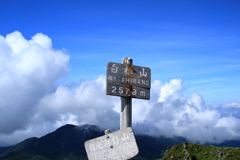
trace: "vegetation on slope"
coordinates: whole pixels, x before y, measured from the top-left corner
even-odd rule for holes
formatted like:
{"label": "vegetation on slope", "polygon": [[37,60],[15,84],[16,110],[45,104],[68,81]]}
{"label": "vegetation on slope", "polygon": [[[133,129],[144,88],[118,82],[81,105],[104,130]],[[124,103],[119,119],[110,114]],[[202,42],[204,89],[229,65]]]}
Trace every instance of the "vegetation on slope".
{"label": "vegetation on slope", "polygon": [[157,160],[225,160],[223,159],[230,160],[239,160],[240,158],[240,148],[228,147],[220,147],[199,145],[191,143],[185,143],[185,142],[182,144],[177,144],[172,147],[168,147],[168,148],[165,153],[163,158]]}

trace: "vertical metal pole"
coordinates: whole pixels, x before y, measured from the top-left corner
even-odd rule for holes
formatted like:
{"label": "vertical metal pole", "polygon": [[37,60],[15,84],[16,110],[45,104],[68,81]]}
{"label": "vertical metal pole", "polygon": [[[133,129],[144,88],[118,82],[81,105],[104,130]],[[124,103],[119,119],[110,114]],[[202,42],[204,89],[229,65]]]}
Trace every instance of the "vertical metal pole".
{"label": "vertical metal pole", "polygon": [[[125,97],[121,97],[121,106],[120,123],[120,129],[124,129],[128,127],[131,127],[132,125],[132,98]],[[130,58],[123,58],[122,61],[123,65],[124,64],[132,65],[133,60]]]}

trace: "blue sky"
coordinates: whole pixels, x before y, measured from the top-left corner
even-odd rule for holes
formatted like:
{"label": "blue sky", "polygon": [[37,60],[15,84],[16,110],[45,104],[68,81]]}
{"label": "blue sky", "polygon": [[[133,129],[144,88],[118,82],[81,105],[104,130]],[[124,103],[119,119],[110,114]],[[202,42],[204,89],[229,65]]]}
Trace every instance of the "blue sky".
{"label": "blue sky", "polygon": [[[161,81],[161,85],[168,84],[177,84],[181,86],[180,81],[170,81],[173,79],[181,79],[183,82],[183,94],[188,98],[193,92],[201,95],[206,104],[214,105],[218,104],[222,105],[231,104],[239,106],[240,100],[240,16],[240,2],[236,0],[186,0],[182,1],[172,0],[132,0],[128,1],[122,0],[72,0],[68,1],[64,0],[21,0],[0,0],[0,35],[4,37],[16,31],[20,32],[26,40],[31,40],[34,35],[41,33],[49,37],[52,41],[52,47],[56,50],[60,50],[70,57],[69,62],[65,56],[62,64],[68,63],[68,70],[64,70],[61,76],[55,75],[54,83],[60,86],[74,86],[73,90],[84,82],[88,83],[95,80],[101,75],[105,76],[106,72],[106,64],[109,62],[116,62],[121,63],[122,58],[127,57],[132,57],[134,65],[145,66],[151,68],[152,74],[152,81],[157,80]],[[48,93],[55,92],[56,88],[42,93],[42,97]]]}
{"label": "blue sky", "polygon": [[93,79],[106,72],[106,63],[112,61],[120,63],[123,57],[132,57],[135,65],[149,66],[152,70],[152,79],[157,79],[166,82],[174,78],[182,78],[187,88],[186,93],[197,92],[203,95],[207,103],[224,103],[232,101],[239,101],[240,79],[240,49],[239,45],[240,39],[240,20],[239,1],[225,1],[221,0],[199,1],[191,1],[187,0],[183,1],[160,0],[146,1],[141,0],[137,1],[88,1],[82,0],[62,1],[23,1],[11,0],[9,1],[1,1],[0,19],[2,23],[0,33],[3,36],[16,30],[21,32],[25,38],[29,39],[35,34],[40,32],[47,35],[52,39],[54,47],[60,49],[65,48],[70,56],[70,66],[71,70],[64,83],[69,83],[73,81],[88,80]]}
{"label": "blue sky", "polygon": [[65,48],[70,56],[70,63],[71,71],[68,76],[67,82],[93,79],[102,74],[105,74],[106,63],[111,61],[120,62],[123,57],[132,57],[135,65],[149,66],[152,70],[152,79],[157,79],[166,82],[173,78],[182,78],[187,88],[186,92],[197,92],[203,95],[205,99],[208,103],[217,103],[235,101],[239,101],[240,80],[240,76],[239,72],[240,68],[240,50],[239,46],[240,38],[240,21],[238,21],[240,14],[238,1],[168,1],[164,0],[154,1],[87,1],[80,0],[66,1],[11,1],[1,1],[0,19],[3,25],[1,25],[1,35],[5,35],[14,31],[20,31],[28,40],[35,34],[40,32],[47,35],[52,39],[54,47],[60,49]]}

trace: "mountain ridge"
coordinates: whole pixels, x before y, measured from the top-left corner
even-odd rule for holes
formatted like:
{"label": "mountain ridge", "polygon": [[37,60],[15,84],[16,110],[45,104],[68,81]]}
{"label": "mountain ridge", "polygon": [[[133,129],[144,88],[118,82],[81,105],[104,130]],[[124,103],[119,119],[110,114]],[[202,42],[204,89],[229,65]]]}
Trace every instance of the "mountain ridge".
{"label": "mountain ridge", "polygon": [[[104,131],[98,126],[85,124],[85,125],[78,126],[67,124],[52,132],[45,135],[39,138],[35,137],[29,138],[21,142],[16,145],[11,147],[6,151],[0,155],[0,159],[3,160],[23,159],[30,160],[58,160],[62,159],[75,160],[81,159],[82,160],[87,160],[87,157],[84,145],[85,141],[104,135]],[[153,160],[157,158],[161,158],[166,150],[167,146],[157,141],[153,138],[149,136],[135,135],[136,140],[139,148],[140,153],[132,159],[139,160]]]}

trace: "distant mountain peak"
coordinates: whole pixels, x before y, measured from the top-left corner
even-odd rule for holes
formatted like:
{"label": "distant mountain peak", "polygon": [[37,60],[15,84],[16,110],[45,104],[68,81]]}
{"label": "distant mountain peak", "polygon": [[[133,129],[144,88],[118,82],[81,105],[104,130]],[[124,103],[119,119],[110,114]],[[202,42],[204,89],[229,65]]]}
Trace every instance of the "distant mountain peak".
{"label": "distant mountain peak", "polygon": [[86,154],[84,146],[84,142],[91,139],[101,136],[104,134],[103,130],[99,127],[95,125],[84,124],[79,126],[71,124],[67,124],[60,127],[54,131],[39,138],[34,137],[25,140],[15,146],[12,147],[2,154],[0,154],[0,159],[17,158],[15,157],[26,159],[37,158],[40,156],[44,159],[63,159],[69,156],[80,157],[86,157]]}
{"label": "distant mountain peak", "polygon": [[59,128],[54,132],[51,133],[55,133],[55,132],[63,136],[65,136],[69,135],[76,134],[79,136],[77,137],[82,137],[84,141],[88,140],[92,138],[95,138],[96,135],[100,136],[104,134],[104,132],[99,126],[87,124],[81,125],[79,125],[67,124]]}

